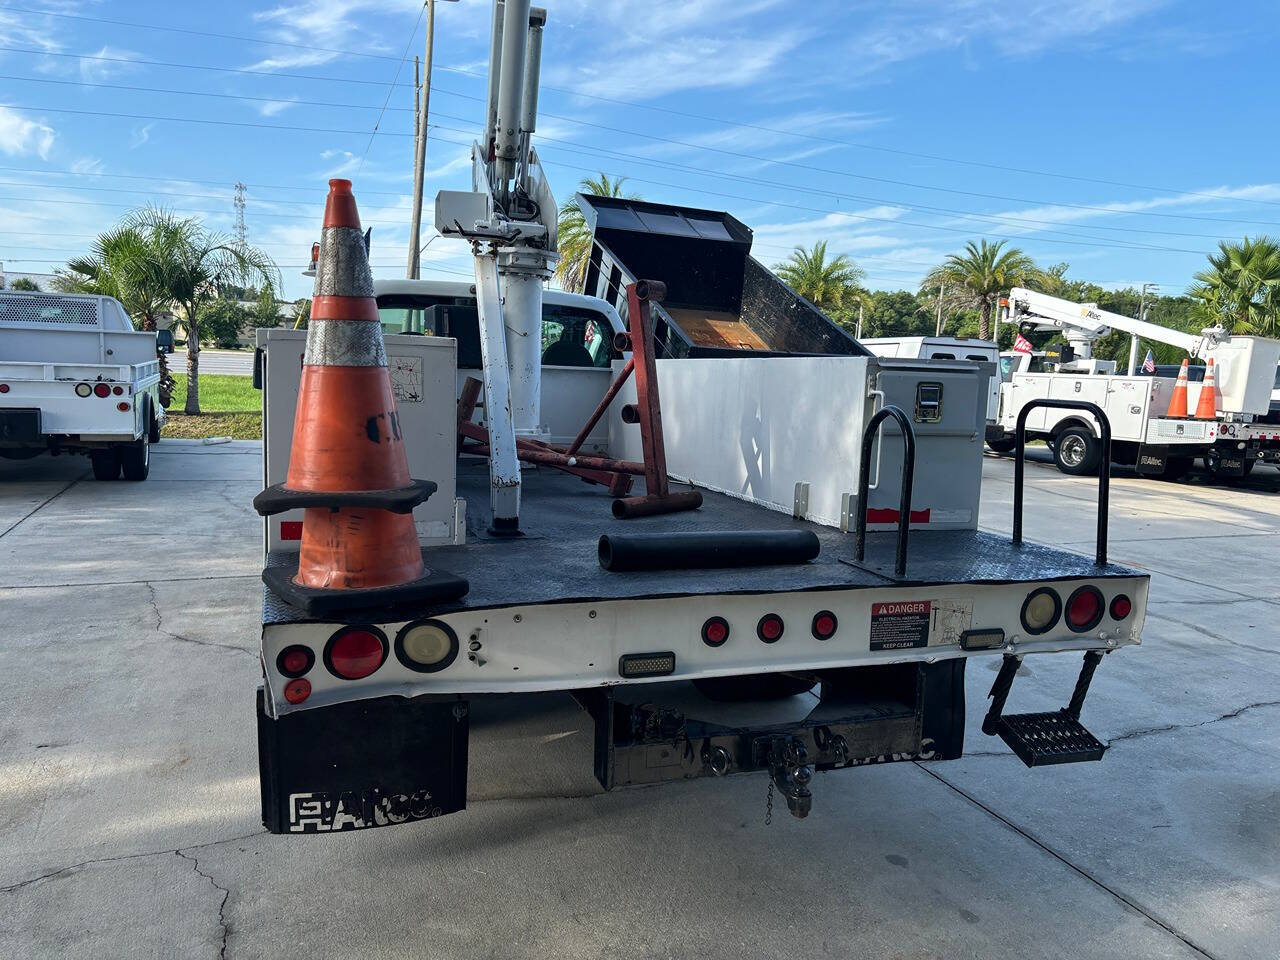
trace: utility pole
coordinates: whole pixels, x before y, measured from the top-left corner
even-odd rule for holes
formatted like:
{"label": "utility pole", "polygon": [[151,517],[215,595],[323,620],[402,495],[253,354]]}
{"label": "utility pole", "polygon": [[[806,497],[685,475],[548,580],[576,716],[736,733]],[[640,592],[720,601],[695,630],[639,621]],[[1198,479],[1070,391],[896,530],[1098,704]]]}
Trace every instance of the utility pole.
{"label": "utility pole", "polygon": [[941,336],[942,332],[942,313],[943,299],[945,292],[945,283],[940,284],[937,306],[937,315],[935,336]]}
{"label": "utility pole", "polygon": [[861,340],[863,333],[863,324],[864,306],[860,301],[859,305],[858,318],[855,339]]}
{"label": "utility pole", "polygon": [[414,280],[420,276],[420,252],[419,243],[423,196],[423,188],[432,70],[435,0],[426,0],[426,31],[425,48],[422,68],[421,105],[417,113],[415,152],[413,204],[409,242],[407,277]]}
{"label": "utility pole", "polygon": [[[1138,320],[1145,321],[1147,308],[1146,303],[1149,289],[1153,295],[1158,294],[1159,285],[1154,283],[1143,283]],[[1135,376],[1137,368],[1137,354],[1139,347],[1139,339],[1136,334],[1131,336],[1131,341],[1128,368],[1128,376]]]}

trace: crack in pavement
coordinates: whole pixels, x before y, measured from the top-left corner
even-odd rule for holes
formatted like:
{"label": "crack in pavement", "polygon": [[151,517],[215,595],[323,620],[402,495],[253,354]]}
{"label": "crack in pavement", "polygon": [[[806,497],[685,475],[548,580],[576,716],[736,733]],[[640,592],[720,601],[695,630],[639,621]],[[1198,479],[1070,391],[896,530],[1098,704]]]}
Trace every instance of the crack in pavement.
{"label": "crack in pavement", "polygon": [[55,493],[39,504],[26,514],[0,533],[0,538],[7,535],[28,519],[58,498],[88,476],[87,472],[73,479]]}
{"label": "crack in pavement", "polygon": [[13,892],[31,885],[96,864],[124,861],[176,854],[181,856],[180,851],[205,849],[224,844],[237,842],[267,835],[267,831],[264,829],[228,838],[172,849],[168,848],[154,851],[148,851],[111,857],[95,858],[71,864],[25,880],[0,888],[0,894]]}
{"label": "crack in pavement", "polygon": [[919,761],[912,761],[916,767],[1029,842],[1060,862],[1073,872],[1094,885],[1134,912],[1150,921],[1207,960],[1219,960],[1215,956],[1193,941],[1188,935],[1142,906],[1136,901],[1093,875],[1089,871],[1073,862],[1065,855],[966,791],[954,784]]}
{"label": "crack in pavement", "polygon": [[221,931],[221,943],[219,954],[220,960],[225,960],[230,930],[225,917],[225,910],[230,894],[230,889],[222,886],[209,874],[200,868],[197,856],[184,854],[180,848],[173,853],[178,857],[191,863],[194,872],[208,881],[213,888],[222,894],[218,909],[218,924]]}
{"label": "crack in pavement", "polygon": [[171,632],[163,627],[163,616],[158,605],[157,594],[153,582],[149,581],[141,581],[148,590],[148,602],[155,616],[156,622],[155,627],[156,631],[175,640],[202,646],[218,648],[234,652],[256,656],[253,651],[231,644],[221,643],[214,641],[201,640]]}
{"label": "crack in pavement", "polygon": [[1258,646],[1235,640],[1213,632],[1192,622],[1169,616],[1165,614],[1153,612],[1148,608],[1148,617],[1168,621],[1182,626],[1204,637],[1254,652],[1272,655],[1280,655],[1280,650],[1276,650]]}

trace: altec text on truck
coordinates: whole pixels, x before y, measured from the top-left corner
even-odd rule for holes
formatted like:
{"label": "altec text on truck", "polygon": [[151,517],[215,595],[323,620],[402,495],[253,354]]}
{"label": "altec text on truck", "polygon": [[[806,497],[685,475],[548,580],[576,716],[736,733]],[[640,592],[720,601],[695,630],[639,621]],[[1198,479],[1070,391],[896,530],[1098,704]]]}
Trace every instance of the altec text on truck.
{"label": "altec text on truck", "polygon": [[[274,833],[309,834],[398,824],[460,811],[466,804],[469,721],[475,700],[519,694],[573,694],[594,732],[594,750],[583,756],[604,788],[760,771],[796,817],[811,812],[816,772],[899,760],[944,761],[964,753],[964,669],[971,658],[1000,661],[984,726],[1031,766],[1099,759],[1106,748],[1079,721],[1092,674],[1104,656],[1141,641],[1149,577],[1106,561],[1106,475],[1101,476],[1099,538],[1094,558],[988,535],[977,529],[989,366],[847,355],[654,358],[654,301],[697,312],[700,285],[684,276],[698,244],[650,261],[663,278],[626,283],[627,330],[609,379],[545,381],[526,344],[506,345],[542,323],[537,296],[504,292],[554,247],[537,213],[556,209],[547,197],[530,206],[541,175],[527,139],[533,121],[516,110],[545,17],[516,2],[496,5],[492,88],[498,105],[475,148],[478,215],[456,223],[475,251],[483,383],[459,372],[458,343],[450,337],[381,334],[349,182],[333,181],[317,272],[317,293],[299,384],[297,339],[262,337],[267,489],[255,501],[267,524],[258,726],[264,824]],[[1079,679],[1058,712],[1005,714],[1019,662],[1051,652],[1082,659]],[[567,444],[551,440],[541,410],[578,410],[579,436]],[[606,426],[590,456],[578,445],[597,422]],[[775,700],[763,721],[758,700]]]}
{"label": "altec text on truck", "polygon": [[120,302],[106,296],[0,291],[0,458],[24,459],[41,454],[88,453],[96,479],[146,480],[150,469],[150,444],[158,440],[165,413],[159,402],[160,365],[157,359],[156,334],[135,331]]}

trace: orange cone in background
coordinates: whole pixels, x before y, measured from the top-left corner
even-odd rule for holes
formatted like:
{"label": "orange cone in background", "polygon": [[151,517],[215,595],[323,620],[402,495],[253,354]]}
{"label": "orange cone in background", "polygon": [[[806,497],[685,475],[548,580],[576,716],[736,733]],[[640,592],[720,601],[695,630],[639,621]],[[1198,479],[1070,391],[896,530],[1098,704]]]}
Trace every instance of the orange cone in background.
{"label": "orange cone in background", "polygon": [[1213,358],[1209,358],[1200,391],[1195,417],[1199,419],[1216,419],[1217,403],[1216,374]]}
{"label": "orange cone in background", "polygon": [[1166,416],[1173,418],[1184,418],[1188,416],[1188,375],[1189,361],[1184,359],[1181,366],[1167,412]]}
{"label": "orange cone in background", "polygon": [[288,577],[280,566],[264,570],[264,579],[281,597],[315,614],[370,605],[394,605],[397,601],[454,598],[466,592],[467,582],[425,570],[411,510],[436,490],[434,482],[411,479],[393,393],[365,245],[350,180],[330,180],[286,483],[268,488],[255,498],[255,507],[264,515],[302,506],[305,510],[297,573]]}

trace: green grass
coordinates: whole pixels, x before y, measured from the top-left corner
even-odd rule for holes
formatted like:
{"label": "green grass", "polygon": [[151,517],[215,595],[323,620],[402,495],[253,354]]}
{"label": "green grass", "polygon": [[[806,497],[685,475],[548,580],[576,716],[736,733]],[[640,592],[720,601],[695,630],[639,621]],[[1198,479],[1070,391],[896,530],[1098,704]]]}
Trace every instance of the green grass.
{"label": "green grass", "polygon": [[[261,393],[252,387],[252,378],[247,376],[203,374],[199,378],[199,395],[201,411],[205,413],[240,412],[261,412]],[[179,413],[185,406],[187,394],[187,374],[174,372],[175,385],[170,410]]]}
{"label": "green grass", "polygon": [[218,436],[230,436],[234,439],[261,440],[261,393],[253,388],[251,377],[245,376],[206,374],[199,377],[201,416],[188,416],[183,414],[187,393],[187,376],[183,373],[174,373],[176,382],[163,433],[163,437],[195,439]]}

